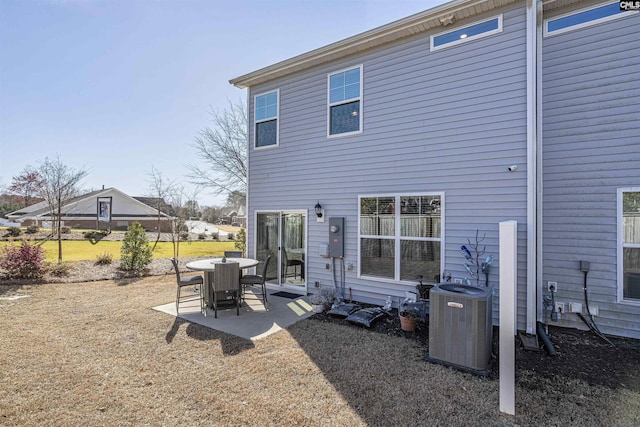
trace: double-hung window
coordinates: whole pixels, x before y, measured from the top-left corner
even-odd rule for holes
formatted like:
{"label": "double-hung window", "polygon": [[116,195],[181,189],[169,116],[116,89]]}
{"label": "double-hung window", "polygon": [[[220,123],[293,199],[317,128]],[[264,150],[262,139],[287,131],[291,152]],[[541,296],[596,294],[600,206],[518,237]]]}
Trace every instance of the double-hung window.
{"label": "double-hung window", "polygon": [[255,147],[257,148],[278,145],[279,126],[278,125],[278,114],[279,90],[255,96],[254,102],[255,114],[255,126],[254,130],[255,138]]}
{"label": "double-hung window", "polygon": [[362,132],[362,66],[351,68],[337,72],[328,75],[328,136],[345,135]]}
{"label": "double-hung window", "polygon": [[640,304],[640,187],[636,188],[620,189],[618,192],[618,196],[619,246],[618,266],[619,300]]}
{"label": "double-hung window", "polygon": [[417,275],[422,275],[425,281],[438,281],[442,270],[442,247],[443,234],[442,207],[443,194],[429,194],[374,196],[360,196],[359,204],[359,274],[363,276],[400,281],[415,282]]}

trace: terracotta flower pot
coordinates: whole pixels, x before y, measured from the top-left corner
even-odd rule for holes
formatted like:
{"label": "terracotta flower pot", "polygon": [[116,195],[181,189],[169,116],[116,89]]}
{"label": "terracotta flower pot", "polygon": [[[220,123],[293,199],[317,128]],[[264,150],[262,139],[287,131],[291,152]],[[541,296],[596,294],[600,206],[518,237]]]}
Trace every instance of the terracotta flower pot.
{"label": "terracotta flower pot", "polygon": [[415,331],[417,322],[417,318],[410,318],[402,316],[399,316],[402,330],[411,332]]}

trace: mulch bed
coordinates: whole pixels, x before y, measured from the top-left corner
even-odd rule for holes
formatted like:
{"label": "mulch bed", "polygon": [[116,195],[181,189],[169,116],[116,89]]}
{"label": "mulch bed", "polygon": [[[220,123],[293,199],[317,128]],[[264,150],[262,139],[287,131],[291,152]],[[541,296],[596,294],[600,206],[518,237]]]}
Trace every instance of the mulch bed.
{"label": "mulch bed", "polygon": [[[589,331],[556,327],[550,326],[548,335],[556,351],[556,356],[550,356],[539,339],[540,346],[539,351],[525,350],[518,340],[516,344],[516,376],[527,370],[543,378],[562,380],[569,378],[581,380],[591,385],[598,385],[613,389],[620,388],[627,388],[634,391],[640,391],[640,340],[614,337],[609,337],[615,346],[613,347]],[[401,329],[397,310],[393,309],[391,314],[378,320],[369,328],[364,328],[373,332],[393,336],[399,336],[411,340],[428,352],[429,327],[428,323],[419,323],[416,332],[406,332]],[[497,380],[499,367],[497,355],[499,354],[498,328],[494,327],[493,340],[494,344],[489,368],[490,372],[489,378]],[[365,327],[353,324],[342,318],[329,315],[325,312],[313,315],[311,319],[322,322],[331,322],[357,328]]]}

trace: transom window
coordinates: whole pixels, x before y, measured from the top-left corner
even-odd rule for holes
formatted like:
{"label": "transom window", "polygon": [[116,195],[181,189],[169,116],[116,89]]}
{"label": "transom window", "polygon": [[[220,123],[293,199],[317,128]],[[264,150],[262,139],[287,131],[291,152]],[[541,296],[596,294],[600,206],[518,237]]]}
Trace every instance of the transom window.
{"label": "transom window", "polygon": [[278,135],[279,131],[278,122],[278,106],[279,90],[255,96],[254,109],[255,107],[255,148],[278,145]]}
{"label": "transom window", "polygon": [[619,290],[619,299],[640,304],[640,188],[632,188],[619,190],[618,204],[620,228],[621,234],[620,239],[619,258],[618,262],[619,266],[619,274],[618,281],[621,286]]}
{"label": "transom window", "polygon": [[438,282],[442,269],[442,247],[443,225],[441,209],[443,194],[427,194],[423,195],[365,196],[359,198],[359,275],[395,280],[415,282],[417,276],[421,274],[426,282]]}
{"label": "transom window", "polygon": [[544,35],[549,36],[562,33],[589,26],[626,16],[638,12],[621,10],[620,4],[618,1],[606,4],[580,10],[553,18],[548,19],[544,21]]}
{"label": "transom window", "polygon": [[334,73],[328,75],[328,136],[344,135],[362,132],[362,110],[361,106],[362,96],[362,66],[356,67]]}
{"label": "transom window", "polygon": [[431,36],[431,43],[430,50],[433,51],[459,44],[494,34],[498,33],[502,31],[502,15],[482,21],[463,27],[444,32]]}

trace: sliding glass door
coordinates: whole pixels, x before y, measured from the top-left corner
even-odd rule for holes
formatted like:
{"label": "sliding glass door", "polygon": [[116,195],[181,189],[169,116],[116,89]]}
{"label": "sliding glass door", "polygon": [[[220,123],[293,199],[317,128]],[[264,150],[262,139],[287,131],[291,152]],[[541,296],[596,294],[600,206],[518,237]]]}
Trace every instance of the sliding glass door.
{"label": "sliding glass door", "polygon": [[256,259],[262,261],[266,260],[267,256],[271,255],[271,260],[268,267],[267,274],[267,282],[272,283],[278,283],[279,271],[278,265],[279,253],[279,246],[280,224],[279,213],[258,213],[256,220],[256,236],[255,240],[256,248]]}
{"label": "sliding glass door", "polygon": [[306,291],[306,282],[305,278],[306,270],[306,211],[280,211],[278,212],[258,212],[256,218],[256,257],[261,260],[265,259],[268,255],[272,256],[267,275],[267,283],[289,288],[298,292]]}

